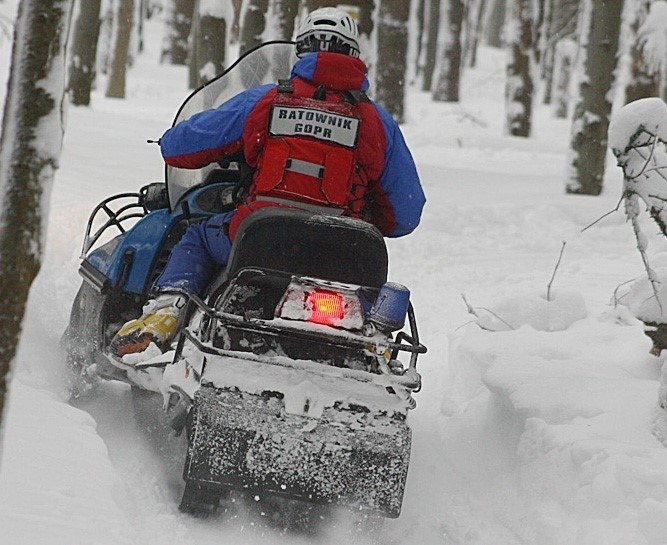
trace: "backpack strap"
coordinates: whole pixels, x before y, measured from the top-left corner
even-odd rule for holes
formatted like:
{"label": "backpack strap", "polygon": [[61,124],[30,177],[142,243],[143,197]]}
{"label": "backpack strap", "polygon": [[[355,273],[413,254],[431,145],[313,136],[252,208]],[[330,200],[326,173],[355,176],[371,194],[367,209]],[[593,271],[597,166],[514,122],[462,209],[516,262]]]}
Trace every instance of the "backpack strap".
{"label": "backpack strap", "polygon": [[279,93],[293,93],[294,91],[294,86],[292,80],[288,79],[278,79],[277,89]]}
{"label": "backpack strap", "polygon": [[347,90],[343,95],[342,100],[348,102],[353,105],[361,103],[371,103],[371,100],[364,91],[358,90]]}

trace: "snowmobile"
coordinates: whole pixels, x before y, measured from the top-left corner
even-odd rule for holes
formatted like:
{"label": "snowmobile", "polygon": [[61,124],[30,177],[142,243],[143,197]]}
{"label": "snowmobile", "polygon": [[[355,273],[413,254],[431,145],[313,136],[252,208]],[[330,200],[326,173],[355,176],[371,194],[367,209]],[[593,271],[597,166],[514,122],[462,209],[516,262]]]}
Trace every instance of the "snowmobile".
{"label": "snowmobile", "polygon": [[[124,193],[107,198],[93,210],[85,232],[80,273],[83,278],[63,341],[79,391],[100,379],[125,381],[135,389],[160,397],[174,431],[186,433],[188,443],[183,474],[185,485],[180,510],[195,513],[213,513],[228,491],[349,508],[372,516],[394,518],[400,515],[410,456],[411,431],[406,417],[422,384],[416,361],[427,349],[420,341],[407,287],[387,281],[388,257],[384,240],[378,229],[361,220],[288,209],[263,208],[244,221],[236,235],[229,262],[204,297],[190,296],[179,335],[167,351],[115,357],[107,350],[114,335],[125,321],[138,317],[171,250],[189,224],[235,208],[235,195],[247,173],[241,159],[197,170],[166,169],[166,183],[151,183],[136,193]],[[289,77],[294,47],[290,42],[270,42],[248,53],[221,75],[191,94],[180,108],[174,124],[205,108],[214,107],[246,88]]]}

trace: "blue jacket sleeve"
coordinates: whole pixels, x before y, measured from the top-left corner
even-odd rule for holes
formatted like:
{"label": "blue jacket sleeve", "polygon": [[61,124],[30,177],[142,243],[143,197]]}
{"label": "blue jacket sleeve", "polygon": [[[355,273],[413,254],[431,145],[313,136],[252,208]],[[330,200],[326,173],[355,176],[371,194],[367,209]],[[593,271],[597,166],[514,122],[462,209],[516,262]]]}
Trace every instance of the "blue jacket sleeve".
{"label": "blue jacket sleeve", "polygon": [[201,112],[179,123],[165,132],[160,141],[161,151],[166,163],[172,166],[182,168],[200,168],[208,164],[222,159],[227,155],[241,149],[244,127],[249,115],[262,97],[276,85],[268,84],[244,91],[216,108]]}
{"label": "blue jacket sleeve", "polygon": [[418,226],[426,199],[421,184],[414,160],[405,141],[399,126],[385,109],[376,104],[376,108],[384,125],[386,137],[385,160],[384,170],[380,179],[380,184],[390,203],[394,212],[396,224],[393,230],[385,236],[392,237],[399,237],[410,233]]}
{"label": "blue jacket sleeve", "polygon": [[231,242],[223,226],[228,223],[235,212],[229,212],[224,214],[218,214],[203,222],[192,224],[187,230],[184,236],[174,247],[165,268],[154,284],[160,290],[173,289],[201,296],[216,274],[227,264],[231,248]]}

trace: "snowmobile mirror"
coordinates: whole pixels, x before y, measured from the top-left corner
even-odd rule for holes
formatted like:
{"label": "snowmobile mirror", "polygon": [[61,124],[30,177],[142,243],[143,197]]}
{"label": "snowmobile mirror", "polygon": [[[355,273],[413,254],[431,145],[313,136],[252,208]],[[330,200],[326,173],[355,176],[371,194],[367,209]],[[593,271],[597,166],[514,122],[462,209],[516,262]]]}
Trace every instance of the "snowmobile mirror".
{"label": "snowmobile mirror", "polygon": [[156,183],[151,183],[141,188],[140,193],[140,205],[150,212],[156,210],[166,208],[169,206],[166,184],[162,182],[154,182]]}

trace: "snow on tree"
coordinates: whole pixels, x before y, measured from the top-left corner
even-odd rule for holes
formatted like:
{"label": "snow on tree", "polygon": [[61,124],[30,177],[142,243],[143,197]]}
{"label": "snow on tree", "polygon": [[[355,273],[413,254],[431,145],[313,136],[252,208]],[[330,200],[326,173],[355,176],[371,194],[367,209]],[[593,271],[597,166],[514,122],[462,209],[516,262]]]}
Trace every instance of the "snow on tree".
{"label": "snow on tree", "polygon": [[73,105],[89,105],[91,91],[95,77],[96,69],[96,56],[100,27],[101,0],[85,0],[78,3],[79,9],[73,31],[70,59],[68,83],[68,92]]}
{"label": "snow on tree", "polygon": [[657,0],[650,5],[649,11],[637,33],[641,44],[645,69],[654,79],[657,86],[657,95],[667,100],[667,0]]}
{"label": "snow on tree", "polygon": [[0,298],[2,305],[0,317],[0,426],[6,396],[8,376],[18,343],[29,289],[40,268],[45,239],[50,190],[58,164],[63,138],[63,109],[65,86],[65,47],[71,14],[72,0],[21,0],[16,21],[10,74],[4,110],[0,146]]}
{"label": "snow on tree", "polygon": [[507,27],[507,39],[509,50],[509,55],[506,70],[505,104],[506,122],[506,133],[514,136],[529,137],[531,132],[534,83],[533,82],[533,40],[532,27],[533,9],[532,0],[510,0]]}
{"label": "snow on tree", "polygon": [[667,270],[656,271],[651,268],[647,254],[647,236],[642,232],[639,221],[642,201],[663,235],[667,235],[667,104],[657,97],[636,100],[622,108],[612,118],[609,128],[609,146],[624,174],[623,193],[626,214],[633,227],[637,243],[647,274],[646,278],[639,281],[633,286],[625,303],[636,316],[650,327],[646,333],[654,340],[654,348],[658,353],[667,346]]}
{"label": "snow on tree", "polygon": [[[659,96],[660,82],[660,73],[664,68],[665,51],[656,52],[656,45],[666,48],[665,35],[661,36],[659,31],[660,27],[655,20],[655,12],[660,10],[653,7],[649,2],[642,0],[634,7],[632,15],[633,19],[630,25],[631,40],[630,55],[630,74],[628,83],[625,89],[625,102],[632,102],[642,98]],[[667,4],[661,1],[655,4]],[[648,17],[652,11],[654,17]]]}
{"label": "snow on tree", "polygon": [[612,104],[610,94],[616,68],[623,1],[608,2],[604,0],[584,0],[579,51],[581,60],[582,74],[579,81],[579,99],[574,111],[567,162],[568,166],[566,193],[596,195],[601,194],[607,148],[607,133]]}
{"label": "snow on tree", "polygon": [[433,96],[433,101],[459,102],[459,98],[462,57],[462,33],[464,13],[464,4],[462,0],[448,0],[441,12],[439,46],[439,61],[435,86]]}

